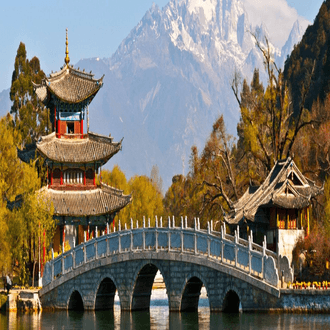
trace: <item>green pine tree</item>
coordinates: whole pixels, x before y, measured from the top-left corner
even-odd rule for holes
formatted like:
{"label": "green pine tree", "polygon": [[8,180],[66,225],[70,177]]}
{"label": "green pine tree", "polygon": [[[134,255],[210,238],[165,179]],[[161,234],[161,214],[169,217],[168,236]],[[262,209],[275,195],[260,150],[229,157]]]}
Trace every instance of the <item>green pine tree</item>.
{"label": "green pine tree", "polygon": [[45,76],[44,72],[40,69],[40,63],[38,58],[34,57],[29,61],[27,58],[25,44],[21,42],[18,48],[15,60],[14,70],[12,76],[12,82],[10,92],[10,98],[13,102],[10,113],[14,115],[14,120],[15,128],[20,132],[22,139],[22,144],[24,145],[32,142],[49,131],[50,124],[49,119],[49,110],[45,108],[37,98],[37,97],[33,90],[33,86],[32,82],[39,84]]}

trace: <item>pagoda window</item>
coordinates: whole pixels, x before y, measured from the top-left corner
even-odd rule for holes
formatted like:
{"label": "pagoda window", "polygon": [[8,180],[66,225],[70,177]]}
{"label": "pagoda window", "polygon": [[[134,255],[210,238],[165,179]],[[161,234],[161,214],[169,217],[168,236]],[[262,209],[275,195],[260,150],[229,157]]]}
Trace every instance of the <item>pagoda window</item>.
{"label": "pagoda window", "polygon": [[287,210],[288,229],[296,229],[297,227],[297,210],[293,209],[288,209],[290,210]]}
{"label": "pagoda window", "polygon": [[64,173],[64,184],[82,184],[83,182],[83,172],[80,170],[66,170]]}
{"label": "pagoda window", "polygon": [[67,122],[67,134],[74,134],[75,130],[74,132],[74,122]]}
{"label": "pagoda window", "polygon": [[286,227],[286,210],[282,209],[277,209],[278,228],[281,229],[285,229]]}

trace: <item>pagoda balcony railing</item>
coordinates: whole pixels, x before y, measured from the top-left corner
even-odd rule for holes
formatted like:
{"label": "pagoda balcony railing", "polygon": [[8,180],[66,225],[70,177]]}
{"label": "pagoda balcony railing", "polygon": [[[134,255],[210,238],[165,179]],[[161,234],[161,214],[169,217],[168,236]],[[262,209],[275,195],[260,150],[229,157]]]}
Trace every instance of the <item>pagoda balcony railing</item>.
{"label": "pagoda balcony railing", "polygon": [[74,133],[70,134],[72,133],[63,133],[65,134],[56,133],[56,137],[58,138],[71,139],[84,139],[88,137],[88,134]]}
{"label": "pagoda balcony railing", "polygon": [[82,184],[61,184],[63,185],[58,184],[48,185],[48,189],[49,188],[60,191],[82,191],[91,190],[99,188],[99,186],[95,184],[86,185]]}
{"label": "pagoda balcony railing", "polygon": [[162,227],[162,219],[155,221],[155,227],[150,227],[150,219],[146,228],[143,218],[143,226],[139,228],[137,223],[136,228],[133,227],[133,220],[131,220],[131,228],[122,230],[120,220],[117,232],[115,226],[111,234],[110,228],[107,224],[107,233],[97,237],[97,227],[96,232],[96,237],[86,242],[86,231],[85,235],[85,242],[64,253],[64,243],[62,247],[62,254],[55,258],[52,252],[53,259],[46,264],[43,276],[43,286],[47,285],[58,278],[88,263],[98,259],[111,257],[120,254],[133,253],[155,252],[163,252],[193,255],[232,268],[259,279],[272,286],[278,287],[280,275],[285,282],[293,281],[293,271],[286,256],[281,256],[267,249],[266,236],[262,246],[254,243],[252,233],[248,236],[248,240],[239,237],[239,226],[233,235],[227,234],[225,225],[221,226],[221,232],[213,231],[213,222],[208,223],[207,230],[200,229],[199,219],[195,219],[194,228],[188,228],[186,219],[181,218],[181,226],[176,228],[174,217],[172,221],[169,217],[168,227]]}

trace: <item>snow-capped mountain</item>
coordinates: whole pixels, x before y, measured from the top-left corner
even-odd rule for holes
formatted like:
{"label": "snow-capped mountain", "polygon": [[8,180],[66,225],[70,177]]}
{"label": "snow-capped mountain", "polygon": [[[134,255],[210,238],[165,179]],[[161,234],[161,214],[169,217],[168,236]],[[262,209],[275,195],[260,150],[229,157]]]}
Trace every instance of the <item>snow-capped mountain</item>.
{"label": "snow-capped mountain", "polygon": [[[188,172],[191,146],[195,144],[201,150],[211,130],[213,122],[222,113],[229,132],[235,136],[239,115],[239,109],[231,88],[231,83],[236,69],[250,81],[255,66],[263,70],[263,61],[260,51],[256,49],[251,31],[262,41],[268,33],[264,25],[253,27],[250,23],[241,1],[237,0],[172,0],[161,10],[154,4],[138,24],[123,41],[113,56],[108,59],[90,59],[81,61],[78,66],[93,70],[97,77],[105,72],[105,85],[90,107],[91,129],[105,133],[110,132],[117,140],[124,136],[123,151],[112,160],[111,164],[118,163],[128,176],[136,174],[149,174],[153,165],[157,164],[166,187],[170,186],[172,175]],[[295,25],[288,41],[281,51],[273,47],[275,58],[280,64],[301,36],[298,23]]]}
{"label": "snow-capped mountain", "polygon": [[[191,146],[195,144],[201,151],[212,128],[212,124],[219,115],[223,113],[228,131],[234,136],[236,133],[236,126],[239,119],[239,107],[231,89],[231,83],[236,70],[244,78],[251,79],[254,68],[259,67],[263,78],[263,61],[260,51],[256,48],[252,32],[262,40],[268,34],[265,25],[254,26],[248,21],[248,17],[241,0],[171,0],[162,10],[154,4],[138,24],[122,42],[117,50],[110,58],[104,59],[97,58],[81,60],[76,66],[92,71],[98,79],[105,73],[104,86],[90,105],[90,130],[104,134],[111,134],[115,140],[120,140],[124,135],[123,150],[110,161],[109,167],[117,163],[125,172],[127,177],[137,174],[150,174],[152,166],[157,164],[166,189],[170,185],[173,175],[188,172]],[[276,61],[282,64],[295,43],[299,41],[302,31],[298,22],[293,28],[289,39],[281,51],[272,46]]]}

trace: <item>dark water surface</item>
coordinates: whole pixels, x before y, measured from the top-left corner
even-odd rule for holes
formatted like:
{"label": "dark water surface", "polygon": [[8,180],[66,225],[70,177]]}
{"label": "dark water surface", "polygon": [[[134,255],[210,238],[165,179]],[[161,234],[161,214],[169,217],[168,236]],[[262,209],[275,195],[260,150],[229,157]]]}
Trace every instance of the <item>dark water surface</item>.
{"label": "dark water surface", "polygon": [[244,313],[236,314],[214,313],[210,314],[207,299],[200,299],[199,310],[195,313],[169,313],[168,304],[167,299],[152,299],[149,312],[121,312],[119,302],[116,303],[113,311],[80,312],[76,311],[66,311],[46,312],[30,314],[5,313],[0,314],[0,329],[61,329],[65,330],[70,329],[125,329],[140,330],[151,329],[173,329],[178,330],[185,329],[189,330],[198,329],[278,329],[330,329],[330,314],[276,314]]}

